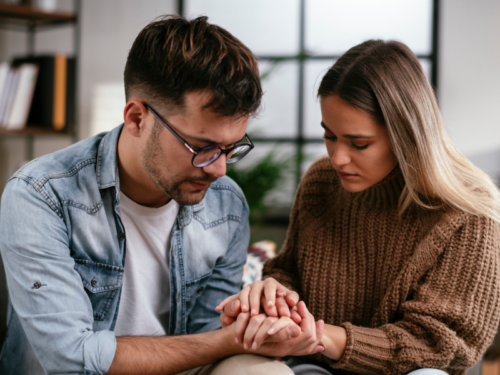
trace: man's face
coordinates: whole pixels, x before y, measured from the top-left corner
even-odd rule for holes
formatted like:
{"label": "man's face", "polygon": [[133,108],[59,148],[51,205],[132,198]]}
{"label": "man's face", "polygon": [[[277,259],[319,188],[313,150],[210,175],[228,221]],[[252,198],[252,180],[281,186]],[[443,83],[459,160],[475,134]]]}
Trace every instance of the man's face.
{"label": "man's face", "polygon": [[[152,113],[148,112],[148,119],[151,123],[151,131],[141,155],[141,162],[146,172],[158,188],[181,205],[192,205],[200,202],[212,182],[225,175],[226,171],[226,156],[222,155],[210,165],[200,168],[193,167],[192,163],[193,153],[156,119]],[[209,110],[202,110],[203,105],[211,98],[206,92],[192,92],[185,95],[185,107],[182,112],[170,115],[160,108],[154,108],[164,121],[191,146],[196,149],[212,145],[218,146],[223,149],[231,147],[244,137],[249,116],[235,118],[221,116]]]}

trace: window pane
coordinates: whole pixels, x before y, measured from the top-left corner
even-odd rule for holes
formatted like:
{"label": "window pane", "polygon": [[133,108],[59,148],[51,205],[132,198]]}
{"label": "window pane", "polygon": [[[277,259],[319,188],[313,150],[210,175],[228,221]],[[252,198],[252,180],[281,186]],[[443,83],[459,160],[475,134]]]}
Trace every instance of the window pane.
{"label": "window pane", "polygon": [[259,64],[261,75],[269,73],[262,81],[263,88],[264,92],[262,108],[257,117],[250,120],[249,125],[249,133],[254,137],[295,137],[297,134],[297,110],[298,64],[294,61],[289,61],[280,63],[271,70],[271,62],[264,61]]}
{"label": "window pane", "polygon": [[304,153],[306,156],[306,160],[302,164],[301,171],[303,175],[317,159],[327,155],[326,147],[324,142],[322,143],[313,143],[305,145],[303,149]]}
{"label": "window pane", "polygon": [[322,127],[320,126],[321,118],[320,106],[319,99],[316,98],[318,88],[323,77],[334,62],[333,60],[309,60],[305,62],[304,77],[304,136],[307,138],[321,138],[324,133]]}
{"label": "window pane", "polygon": [[185,14],[188,19],[201,15],[209,16],[209,22],[225,28],[244,43],[257,55],[268,55],[297,54],[299,47],[299,29],[300,11],[299,0],[258,0],[246,1],[224,0],[185,0]]}
{"label": "window pane", "polygon": [[431,73],[432,63],[430,59],[419,59],[420,63],[421,64],[423,69],[429,80],[431,80]]}
{"label": "window pane", "polygon": [[[237,163],[228,168],[249,169],[256,166],[255,165],[261,160],[270,153],[273,152],[275,156],[275,160],[281,161],[288,160],[284,167],[279,169],[284,173],[279,180],[276,187],[267,194],[264,199],[264,203],[268,208],[285,207],[291,207],[296,189],[296,174],[295,176],[296,165],[293,156],[296,152],[296,146],[291,143],[264,143],[256,142],[255,147],[247,156]],[[241,186],[244,191],[246,186]]]}
{"label": "window pane", "polygon": [[350,48],[368,39],[380,38],[385,39],[396,39],[406,44],[417,54],[431,54],[432,18],[432,0],[328,0],[306,0],[306,50],[316,54],[341,54]]}

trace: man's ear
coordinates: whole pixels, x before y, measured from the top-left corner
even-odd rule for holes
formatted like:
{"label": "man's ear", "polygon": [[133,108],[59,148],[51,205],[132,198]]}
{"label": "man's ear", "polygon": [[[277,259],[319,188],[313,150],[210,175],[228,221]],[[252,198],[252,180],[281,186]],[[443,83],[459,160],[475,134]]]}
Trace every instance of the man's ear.
{"label": "man's ear", "polygon": [[127,130],[129,134],[135,137],[140,137],[145,130],[146,124],[146,117],[148,110],[140,100],[136,99],[132,99],[126,103],[124,110],[124,125]]}

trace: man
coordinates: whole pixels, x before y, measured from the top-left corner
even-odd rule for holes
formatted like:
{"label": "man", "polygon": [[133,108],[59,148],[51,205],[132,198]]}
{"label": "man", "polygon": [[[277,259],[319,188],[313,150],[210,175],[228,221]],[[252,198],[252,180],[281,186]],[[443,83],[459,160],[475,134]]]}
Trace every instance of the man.
{"label": "man", "polygon": [[247,349],[235,340],[235,329],[268,321],[262,314],[251,319],[247,316],[220,330],[219,315],[214,309],[221,300],[239,291],[249,238],[248,207],[239,186],[225,176],[226,164],[238,161],[254,147],[245,132],[249,116],[258,110],[262,93],[255,57],[243,44],[221,28],[208,24],[205,16],[191,21],[173,16],[154,21],[142,30],[131,48],[125,68],[126,102],[123,125],[106,134],[101,134],[29,163],[10,179],[4,191],[0,216],[0,247],[6,270],[10,301],[7,338],[0,359],[0,374],[74,373],[97,374],[173,374],[192,369],[191,374],[235,372],[247,367],[250,373],[289,373],[289,369],[280,363],[260,356],[239,356],[211,365],[228,356],[246,353],[273,355],[311,353],[319,341],[312,316],[302,309],[300,329],[284,332],[257,350]]}

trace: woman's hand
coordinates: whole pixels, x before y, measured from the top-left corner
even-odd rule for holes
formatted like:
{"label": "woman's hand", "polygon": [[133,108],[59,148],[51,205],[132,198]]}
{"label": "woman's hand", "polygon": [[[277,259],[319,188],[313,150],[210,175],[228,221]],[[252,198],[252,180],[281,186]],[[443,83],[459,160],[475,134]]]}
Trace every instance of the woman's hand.
{"label": "woman's hand", "polygon": [[244,347],[254,353],[270,356],[307,355],[323,351],[324,347],[321,342],[324,324],[322,320],[315,322],[313,317],[307,309],[304,302],[300,302],[297,307],[297,311],[301,318],[301,322],[299,326],[289,318],[285,317],[278,318],[274,317],[267,317],[263,314],[252,317],[247,313],[243,313],[238,316],[236,323],[233,325],[235,334],[241,332],[241,327],[247,327],[243,334],[242,338]]}
{"label": "woman's hand", "polygon": [[[228,297],[217,306],[216,311],[223,311],[226,318],[234,318],[241,312],[245,313],[250,311],[250,315],[255,316],[259,314],[262,307],[267,316],[273,317],[290,317],[298,324],[301,320],[300,316],[294,309],[300,299],[296,292],[290,290],[272,278],[268,278],[262,281],[256,281],[242,289],[239,294]],[[229,319],[227,319],[227,324],[231,324]]]}
{"label": "woman's hand", "polygon": [[325,348],[323,355],[338,361],[344,353],[347,343],[347,337],[346,330],[342,327],[327,324],[324,327],[323,335],[321,340],[322,344]]}

